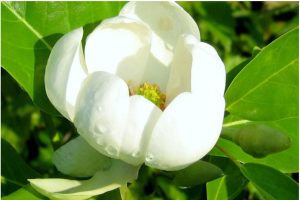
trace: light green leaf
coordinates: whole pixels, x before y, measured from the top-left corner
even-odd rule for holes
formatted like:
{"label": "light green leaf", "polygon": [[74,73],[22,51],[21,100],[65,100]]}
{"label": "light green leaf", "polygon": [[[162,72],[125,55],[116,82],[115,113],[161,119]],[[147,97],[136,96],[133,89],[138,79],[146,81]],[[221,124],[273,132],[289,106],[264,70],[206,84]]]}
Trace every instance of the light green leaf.
{"label": "light green leaf", "polygon": [[245,187],[248,183],[247,179],[244,178],[239,172],[227,175],[207,183],[207,199],[210,200],[222,200],[226,199],[227,200],[231,200],[235,198]]}
{"label": "light green leaf", "polygon": [[22,199],[31,200],[38,200],[47,199],[41,195],[34,190],[29,184],[18,190],[0,199],[7,200],[18,200]]}
{"label": "light green leaf", "polygon": [[275,120],[294,117],[298,117],[298,55],[299,57],[298,45],[299,41],[298,36],[298,27],[280,37],[262,50],[234,79],[225,94],[227,106],[226,110],[235,115],[247,119],[258,121],[262,121]]}
{"label": "light green leaf", "polygon": [[1,150],[2,154],[1,161],[1,177],[2,193],[4,194],[8,194],[13,191],[27,184],[28,183],[27,179],[30,178],[34,178],[39,176],[40,175],[36,172],[25,163],[20,157],[16,151],[9,143],[2,139],[1,140]]}
{"label": "light green leaf", "polygon": [[2,61],[1,66],[11,74],[12,76],[29,95],[35,104],[48,113],[58,114],[49,101],[46,95],[44,85],[44,74],[46,63],[52,47],[62,34],[81,26],[87,25],[87,28],[92,29],[100,20],[117,15],[123,3],[115,2],[1,2],[1,19],[2,31],[1,42],[2,50],[1,59]]}
{"label": "light green leaf", "polygon": [[245,175],[244,176],[248,178],[258,190],[267,200],[283,200],[287,199],[292,200],[298,200],[298,184],[288,176],[270,167],[258,164],[252,163],[247,163],[241,168],[241,172]]}
{"label": "light green leaf", "polygon": [[225,175],[215,180],[211,181],[206,184],[207,192],[207,199],[210,200],[224,200],[222,199],[230,200],[236,198],[237,194],[238,196],[248,183],[248,181],[241,173],[239,169],[230,159],[221,157],[210,156],[210,162],[220,167],[223,171]]}
{"label": "light green leaf", "polygon": [[182,170],[176,171],[172,173],[174,176],[173,182],[177,185],[186,187],[193,186],[205,183],[212,180],[217,178],[223,175],[223,174],[222,170],[218,167],[208,162],[207,162],[200,160],[199,161],[186,168]]}

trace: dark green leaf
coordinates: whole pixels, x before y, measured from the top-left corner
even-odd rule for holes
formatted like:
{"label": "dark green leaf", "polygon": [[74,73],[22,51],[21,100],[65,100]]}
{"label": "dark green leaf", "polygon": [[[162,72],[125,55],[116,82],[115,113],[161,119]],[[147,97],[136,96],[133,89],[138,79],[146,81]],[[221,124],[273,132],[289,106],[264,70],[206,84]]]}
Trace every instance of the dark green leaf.
{"label": "dark green leaf", "polygon": [[275,120],[299,116],[298,115],[298,57],[299,53],[298,48],[299,39],[298,38],[298,27],[280,37],[262,50],[238,75],[231,84],[225,94],[228,111],[233,114],[247,119],[260,121]]}
{"label": "dark green leaf", "polygon": [[174,178],[174,183],[179,186],[184,186],[186,187],[198,185],[205,183],[214,179],[218,178],[223,175],[223,174],[222,170],[218,167],[208,162],[207,162],[200,160],[199,161],[186,168],[185,169],[173,172]]}
{"label": "dark green leaf", "polygon": [[27,179],[30,178],[35,178],[39,176],[40,175],[36,172],[25,163],[20,157],[17,153],[15,149],[7,142],[5,140],[1,139],[1,149],[2,155],[1,162],[1,173],[2,192],[3,194],[7,194],[28,183]]}
{"label": "dark green leaf", "polygon": [[285,199],[294,200],[298,200],[298,185],[296,182],[286,175],[270,167],[258,164],[252,163],[247,163],[241,168],[241,172],[245,175],[244,176],[248,178],[258,190],[266,199],[279,200],[287,200]]}
{"label": "dark green leaf", "polygon": [[34,102],[43,110],[49,113],[58,114],[47,98],[44,87],[44,74],[46,63],[52,47],[61,35],[75,28],[89,24],[94,24],[103,19],[117,15],[120,8],[123,3],[115,2],[1,2],[1,15],[2,31],[1,42],[2,50],[1,59],[2,61],[1,66],[7,70],[28,94]]}

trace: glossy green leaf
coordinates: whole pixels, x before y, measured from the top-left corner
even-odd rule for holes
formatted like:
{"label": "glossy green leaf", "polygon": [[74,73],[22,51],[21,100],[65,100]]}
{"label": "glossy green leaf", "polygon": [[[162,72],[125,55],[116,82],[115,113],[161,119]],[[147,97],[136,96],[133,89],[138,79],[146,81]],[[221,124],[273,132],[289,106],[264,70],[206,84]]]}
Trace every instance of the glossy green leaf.
{"label": "glossy green leaf", "polygon": [[41,195],[34,190],[29,184],[18,190],[0,199],[7,200],[19,200],[23,199],[30,200],[40,200],[47,199]]}
{"label": "glossy green leaf", "polygon": [[270,167],[254,163],[247,163],[241,168],[241,172],[245,175],[244,176],[248,178],[258,190],[267,200],[283,200],[287,199],[292,200],[298,200],[298,184],[296,182],[286,175]]}
{"label": "glossy green leaf", "polygon": [[49,113],[58,114],[49,101],[46,95],[44,85],[44,72],[48,57],[53,46],[58,39],[65,33],[78,27],[87,25],[86,28],[93,28],[100,20],[117,15],[123,3],[115,2],[1,2],[1,19],[2,29],[1,42],[2,50],[1,59],[2,61],[1,66],[7,70],[12,76],[29,95],[34,102],[43,110]]}
{"label": "glossy green leaf", "polygon": [[244,178],[244,176],[237,172],[232,174],[226,175],[222,177],[207,183],[207,199],[210,200],[222,200],[227,199],[225,200],[230,200],[234,199],[237,195],[239,195],[241,191],[245,188],[248,183],[247,179]]}
{"label": "glossy green leaf", "polygon": [[211,181],[206,184],[207,186],[207,199],[210,200],[221,200],[225,199],[229,200],[233,199],[238,195],[239,195],[248,183],[248,181],[241,173],[239,169],[230,159],[221,157],[210,156],[210,162],[220,167],[223,171],[225,175],[215,180]]}
{"label": "glossy green leaf", "polygon": [[30,178],[34,178],[39,176],[40,175],[36,172],[26,164],[24,160],[20,157],[14,148],[6,141],[2,139],[1,140],[1,156],[2,154],[1,161],[1,177],[2,193],[4,194],[8,194],[13,191],[27,184],[28,183],[27,179]]}
{"label": "glossy green leaf", "polygon": [[[254,124],[265,124],[284,133],[289,137],[291,141],[291,145],[288,149],[278,153],[271,154],[263,158],[256,158],[246,153],[237,145],[232,142],[222,138],[218,139],[218,145],[227,151],[231,155],[241,162],[253,162],[262,164],[270,166],[279,170],[286,173],[295,172],[299,172],[299,165],[298,167],[299,159],[299,154],[298,149],[299,145],[298,128],[298,118],[289,118],[275,121],[265,122],[254,122],[243,120],[235,121],[234,118],[232,120],[234,121],[226,123],[227,119],[225,117],[225,122],[224,126],[229,127],[239,128],[245,125]],[[220,150],[215,147],[210,153],[210,155],[225,156]]]}
{"label": "glossy green leaf", "polygon": [[230,113],[250,120],[261,121],[275,120],[294,117],[298,117],[298,55],[299,57],[298,45],[299,41],[298,36],[298,27],[282,36],[263,49],[261,51],[234,79],[226,92],[225,96],[227,105],[227,109]]}
{"label": "glossy green leaf", "polygon": [[173,172],[174,178],[174,183],[179,186],[189,187],[205,183],[214,179],[218,178],[223,175],[223,174],[222,170],[218,167],[208,162],[207,162],[200,160],[199,161],[186,168],[185,169]]}

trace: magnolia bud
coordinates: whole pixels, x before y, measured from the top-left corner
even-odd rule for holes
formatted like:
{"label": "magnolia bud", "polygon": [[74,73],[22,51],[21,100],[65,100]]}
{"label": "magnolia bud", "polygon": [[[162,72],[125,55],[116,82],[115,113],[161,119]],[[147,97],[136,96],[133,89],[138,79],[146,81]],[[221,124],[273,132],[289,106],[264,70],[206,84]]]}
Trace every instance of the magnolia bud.
{"label": "magnolia bud", "polygon": [[247,125],[243,127],[239,128],[224,128],[222,131],[222,136],[227,139],[231,140],[241,147],[244,151],[251,155],[255,157],[264,157],[270,154],[282,151],[289,148],[291,142],[289,137],[283,133],[268,126],[264,125],[259,125],[253,124],[251,125]]}

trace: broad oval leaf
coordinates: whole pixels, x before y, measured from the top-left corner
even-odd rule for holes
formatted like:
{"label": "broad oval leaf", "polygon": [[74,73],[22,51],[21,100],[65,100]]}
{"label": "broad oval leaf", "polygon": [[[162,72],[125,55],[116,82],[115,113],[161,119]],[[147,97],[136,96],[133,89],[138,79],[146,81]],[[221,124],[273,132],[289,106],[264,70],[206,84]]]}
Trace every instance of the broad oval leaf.
{"label": "broad oval leaf", "polygon": [[241,167],[241,171],[245,177],[249,179],[262,195],[268,200],[283,200],[287,199],[292,200],[298,200],[298,184],[296,182],[286,175],[270,167],[254,163],[247,163]]}
{"label": "broad oval leaf", "polygon": [[236,173],[229,174],[207,183],[207,199],[210,200],[222,200],[227,199],[225,200],[230,200],[234,199],[237,195],[239,195],[241,191],[245,188],[248,183],[248,180],[240,173],[236,172]]}
{"label": "broad oval leaf", "polygon": [[298,36],[299,34],[298,27],[280,37],[269,45],[261,50],[261,52],[238,74],[230,85],[225,95],[227,106],[226,110],[235,115],[242,117],[242,118],[257,121],[262,121],[275,120],[298,116],[298,58],[299,54],[298,45],[299,41]]}
{"label": "broad oval leaf", "polygon": [[210,200],[224,200],[222,199],[230,200],[235,199],[242,191],[246,186],[248,184],[248,180],[243,176],[239,169],[229,158],[210,156],[210,162],[216,165],[222,169],[225,175],[215,180],[211,181],[206,184],[207,195],[207,199]]}
{"label": "broad oval leaf", "polygon": [[115,2],[1,2],[1,15],[2,31],[1,42],[2,50],[1,59],[2,61],[1,66],[12,75],[12,76],[29,95],[35,104],[48,113],[58,114],[47,98],[44,86],[44,72],[48,57],[52,48],[61,35],[74,29],[85,25],[89,28],[94,27],[100,20],[117,15],[123,3]]}

